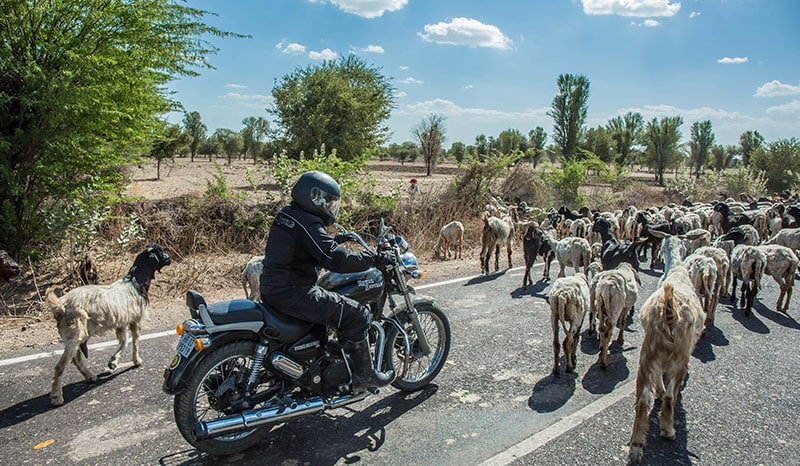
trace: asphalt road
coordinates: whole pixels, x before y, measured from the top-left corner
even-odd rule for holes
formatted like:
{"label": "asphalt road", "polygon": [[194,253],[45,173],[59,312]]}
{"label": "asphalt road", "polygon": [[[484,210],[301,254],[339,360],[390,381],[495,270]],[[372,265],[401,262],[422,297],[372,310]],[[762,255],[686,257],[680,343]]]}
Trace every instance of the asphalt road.
{"label": "asphalt road", "polygon": [[[172,465],[208,464],[331,465],[335,464],[446,465],[510,464],[625,464],[633,419],[633,382],[636,376],[641,329],[636,315],[627,327],[623,349],[613,347],[608,370],[599,368],[597,338],[582,334],[576,374],[554,378],[551,374],[552,340],[546,281],[521,289],[522,271],[518,268],[489,275],[416,286],[418,293],[432,296],[449,313],[454,337],[448,363],[433,384],[416,393],[405,393],[389,388],[355,405],[279,424],[258,447],[224,459],[201,455],[182,439],[172,419],[172,398],[160,392],[163,369],[171,359],[178,337],[162,332],[142,342],[143,367],[133,369],[128,348],[116,373],[102,375],[97,384],[86,384],[73,365],[65,371],[64,407],[50,408],[48,394],[57,354],[0,354],[0,463],[11,465],[33,464]],[[717,310],[716,327],[698,342],[676,412],[677,438],[670,443],[659,439],[656,410],[652,415],[643,464],[764,465],[800,464],[800,396],[797,392],[800,338],[798,295],[793,296],[788,316],[773,312],[779,288],[766,276],[752,315],[747,318],[724,297]],[[111,351],[110,345],[90,346],[90,368],[102,372]],[[645,264],[637,308],[653,290],[660,272],[649,272]]]}

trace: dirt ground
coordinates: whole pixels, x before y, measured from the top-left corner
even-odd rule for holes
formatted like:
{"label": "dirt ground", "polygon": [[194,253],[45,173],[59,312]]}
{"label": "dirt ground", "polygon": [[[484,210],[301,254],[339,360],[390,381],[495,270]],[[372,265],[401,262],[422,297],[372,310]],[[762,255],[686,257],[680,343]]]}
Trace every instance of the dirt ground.
{"label": "dirt ground", "polygon": [[[250,258],[250,254],[230,254],[223,256],[206,255],[202,257],[179,258],[157,275],[150,288],[151,301],[148,318],[144,325],[144,333],[173,328],[188,317],[183,298],[193,276],[204,277],[203,283],[215,283],[199,289],[210,302],[244,297],[240,279],[242,268]],[[217,176],[224,176],[228,189],[253,192],[251,182],[260,183],[268,182],[269,174],[263,167],[255,166],[252,162],[236,161],[228,166],[223,159],[214,164],[204,159],[196,159],[193,164],[186,158],[178,158],[175,162],[162,164],[161,179],[156,179],[156,166],[152,164],[134,169],[127,195],[150,199],[163,199],[193,192],[203,193],[209,183],[214,183]],[[44,293],[44,285],[35,284],[34,290],[23,295],[15,284],[0,283],[0,300],[9,307],[29,310],[17,316],[0,316],[0,353],[29,348],[40,348],[60,341],[53,317],[41,311],[41,297]],[[437,168],[434,174],[426,177],[424,164],[408,163],[402,166],[391,162],[373,162],[368,165],[366,176],[377,181],[376,189],[404,190],[412,177],[417,179],[421,190],[437,190],[449,183],[453,167],[446,165]],[[418,251],[411,245],[426,275],[423,283],[477,274],[479,270],[479,248],[465,248],[462,260],[445,261],[433,259],[431,251]],[[112,283],[128,270],[118,261],[100,257],[97,261],[102,283]],[[42,279],[43,271],[27,270],[29,264],[21,263],[23,270],[22,280],[30,284]],[[515,253],[515,265],[522,265],[522,255]],[[113,333],[91,340],[100,341],[112,338]],[[254,251],[252,255],[260,255],[263,251]]]}

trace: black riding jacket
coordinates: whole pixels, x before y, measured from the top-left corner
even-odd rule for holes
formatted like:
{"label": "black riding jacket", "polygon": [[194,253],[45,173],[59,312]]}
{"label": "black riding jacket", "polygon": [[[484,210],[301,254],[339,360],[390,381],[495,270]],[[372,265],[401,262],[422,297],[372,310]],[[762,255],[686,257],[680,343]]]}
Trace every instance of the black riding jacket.
{"label": "black riding jacket", "polygon": [[262,273],[260,279],[260,291],[262,295],[279,293],[296,286],[306,286],[315,284],[321,268],[341,273],[356,272],[365,270],[376,265],[373,257],[367,252],[349,250],[335,242],[325,230],[320,218],[303,210],[294,203],[282,208],[273,221],[266,246]]}

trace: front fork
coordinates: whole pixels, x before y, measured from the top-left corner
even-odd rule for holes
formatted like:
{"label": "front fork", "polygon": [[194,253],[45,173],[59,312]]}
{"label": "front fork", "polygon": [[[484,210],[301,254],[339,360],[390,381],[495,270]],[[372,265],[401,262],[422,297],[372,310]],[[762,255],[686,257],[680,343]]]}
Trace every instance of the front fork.
{"label": "front fork", "polygon": [[[427,356],[431,354],[431,348],[421,324],[419,320],[419,316],[414,306],[402,271],[399,267],[395,267],[394,271],[397,283],[405,302],[406,308],[417,335],[417,339],[419,347],[423,354]],[[394,308],[396,304],[391,296],[389,295],[390,307]],[[395,247],[395,255],[398,262],[400,261],[399,252]],[[408,336],[403,332],[407,342]]]}

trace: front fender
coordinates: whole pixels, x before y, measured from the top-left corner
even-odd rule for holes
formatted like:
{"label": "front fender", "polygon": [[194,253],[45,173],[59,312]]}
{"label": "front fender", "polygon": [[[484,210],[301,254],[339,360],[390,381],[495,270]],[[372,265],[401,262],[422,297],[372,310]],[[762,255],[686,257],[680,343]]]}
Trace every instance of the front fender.
{"label": "front fender", "polygon": [[186,381],[191,373],[202,360],[215,349],[235,340],[258,340],[257,334],[247,331],[236,331],[222,332],[208,335],[211,341],[210,346],[202,351],[192,350],[192,352],[188,357],[184,357],[176,352],[170,364],[165,370],[163,375],[164,379],[162,386],[162,391],[169,395],[176,395],[182,392],[185,388]]}
{"label": "front fender", "polygon": [[[425,304],[433,304],[434,300],[432,297],[424,295],[410,294],[412,305],[415,306]],[[400,314],[405,312],[408,310],[406,305],[405,300],[402,300],[394,310],[391,315],[393,317]]]}

